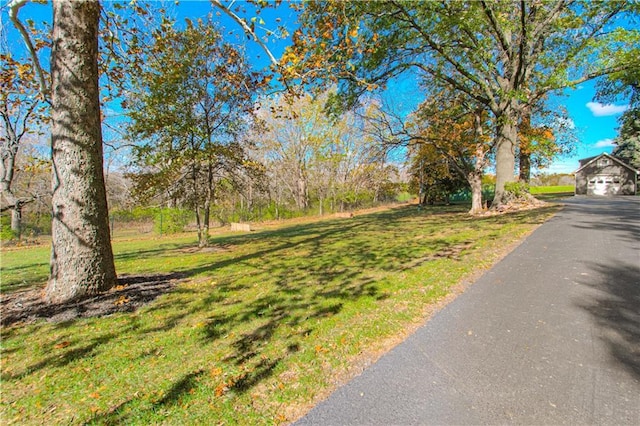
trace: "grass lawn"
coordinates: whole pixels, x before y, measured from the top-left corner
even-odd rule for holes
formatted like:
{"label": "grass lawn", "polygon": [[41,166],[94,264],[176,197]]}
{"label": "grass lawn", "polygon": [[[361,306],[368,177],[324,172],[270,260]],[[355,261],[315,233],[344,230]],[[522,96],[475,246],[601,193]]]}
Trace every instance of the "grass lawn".
{"label": "grass lawn", "polygon": [[563,194],[568,193],[573,194],[575,191],[575,185],[567,185],[565,186],[539,186],[535,187],[535,186],[530,187],[530,192],[532,195],[543,194]]}
{"label": "grass lawn", "polygon": [[[555,207],[484,218],[471,218],[465,214],[468,206],[437,207],[421,210],[413,206],[353,217],[279,225],[247,234],[230,234],[211,237],[212,250],[197,250],[194,235],[113,242],[118,274],[182,274],[184,280],[170,292],[134,312],[55,323],[41,321],[2,328],[1,359],[2,386],[0,416],[3,424],[272,424],[292,421],[337,385],[352,376],[421,323],[432,308],[466,278],[491,266],[511,246],[554,213]],[[2,292],[10,292],[43,285],[48,271],[48,246],[7,250],[2,253]]]}

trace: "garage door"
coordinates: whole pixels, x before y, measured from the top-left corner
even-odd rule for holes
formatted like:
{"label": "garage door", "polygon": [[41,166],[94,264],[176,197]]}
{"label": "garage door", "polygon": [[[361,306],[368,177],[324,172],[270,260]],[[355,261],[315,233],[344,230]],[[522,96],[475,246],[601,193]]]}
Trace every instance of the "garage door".
{"label": "garage door", "polygon": [[604,175],[598,175],[593,177],[589,180],[588,187],[587,195],[614,195],[620,192],[621,185],[621,181],[618,176]]}

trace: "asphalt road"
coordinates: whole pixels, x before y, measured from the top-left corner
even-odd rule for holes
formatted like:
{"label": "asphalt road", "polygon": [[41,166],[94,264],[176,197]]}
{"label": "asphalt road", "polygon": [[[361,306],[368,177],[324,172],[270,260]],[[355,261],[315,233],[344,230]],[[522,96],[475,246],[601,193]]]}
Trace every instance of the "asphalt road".
{"label": "asphalt road", "polygon": [[514,424],[569,424],[640,425],[640,197],[576,198],[565,200],[564,209],[532,234],[517,248],[414,334],[357,377],[314,408],[297,425]]}

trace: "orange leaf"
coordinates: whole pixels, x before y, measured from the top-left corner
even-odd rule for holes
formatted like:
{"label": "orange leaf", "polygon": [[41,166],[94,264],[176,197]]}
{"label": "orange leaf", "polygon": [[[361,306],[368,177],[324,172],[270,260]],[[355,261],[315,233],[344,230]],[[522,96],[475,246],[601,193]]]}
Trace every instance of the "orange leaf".
{"label": "orange leaf", "polygon": [[225,383],[220,383],[215,389],[215,396],[218,397],[222,396],[228,389],[227,384]]}
{"label": "orange leaf", "polygon": [[122,295],[117,299],[119,300],[114,301],[114,305],[120,306],[129,302],[129,298],[123,295]]}
{"label": "orange leaf", "polygon": [[54,346],[57,350],[58,349],[64,348],[70,345],[71,343],[68,341],[64,341],[59,343]]}

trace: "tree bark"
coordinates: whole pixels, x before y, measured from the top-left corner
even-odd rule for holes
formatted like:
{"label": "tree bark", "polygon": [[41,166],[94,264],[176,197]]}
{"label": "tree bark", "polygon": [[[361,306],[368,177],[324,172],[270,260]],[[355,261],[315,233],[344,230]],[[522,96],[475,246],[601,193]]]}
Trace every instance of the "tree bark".
{"label": "tree bark", "polygon": [[207,170],[207,183],[206,194],[204,202],[203,211],[203,220],[202,227],[203,225],[202,235],[199,241],[199,247],[204,247],[208,246],[209,231],[210,227],[210,223],[211,205],[213,201],[214,181],[213,170],[213,166],[209,162]]}
{"label": "tree bark", "polygon": [[482,178],[481,174],[474,173],[470,173],[467,179],[470,185],[471,193],[471,197],[472,205],[469,214],[473,215],[482,212],[483,208],[482,203]]}
{"label": "tree bark", "polygon": [[9,119],[9,117],[6,103],[2,103],[2,116],[6,132],[2,135],[5,139],[0,147],[0,192],[7,203],[7,207],[11,208],[11,229],[18,238],[20,237],[21,221],[21,206],[19,198],[14,193],[12,187],[15,169],[15,162],[18,151],[19,142],[19,138]]}
{"label": "tree bark", "polygon": [[296,200],[298,208],[305,211],[308,209],[309,202],[308,201],[308,191],[306,178],[303,169],[298,169],[298,175],[296,187]]}
{"label": "tree bark", "polygon": [[97,64],[99,4],[96,0],[77,1],[69,0],[53,0],[53,27],[51,63],[52,101],[52,225],[51,275],[45,291],[45,299],[51,303],[64,302],[103,291],[113,286],[117,281],[111,245],[105,185],[104,179]]}
{"label": "tree bark", "polygon": [[521,149],[519,156],[519,182],[523,182],[528,184],[530,182],[531,170],[531,154],[527,152],[523,152]]}
{"label": "tree bark", "polygon": [[494,199],[490,208],[494,209],[504,204],[505,196],[505,183],[514,181],[515,165],[515,152],[517,133],[516,120],[512,119],[514,114],[512,109],[508,109],[504,115],[504,122],[499,125],[496,144],[496,157],[495,161],[496,167],[496,186]]}
{"label": "tree bark", "polygon": [[197,231],[198,243],[199,247],[204,247],[203,238],[203,233],[204,231],[200,214],[200,208],[197,204],[195,207],[195,214]]}
{"label": "tree bark", "polygon": [[21,238],[22,222],[22,202],[18,199],[11,210],[11,229],[14,235],[19,239]]}
{"label": "tree bark", "polygon": [[469,214],[473,215],[482,212],[483,208],[482,201],[482,179],[486,163],[487,148],[485,149],[483,141],[484,131],[482,118],[483,116],[483,112],[481,108],[474,113],[475,134],[476,140],[475,158],[472,170],[467,173],[467,180],[470,186],[471,192],[471,197],[472,205]]}

